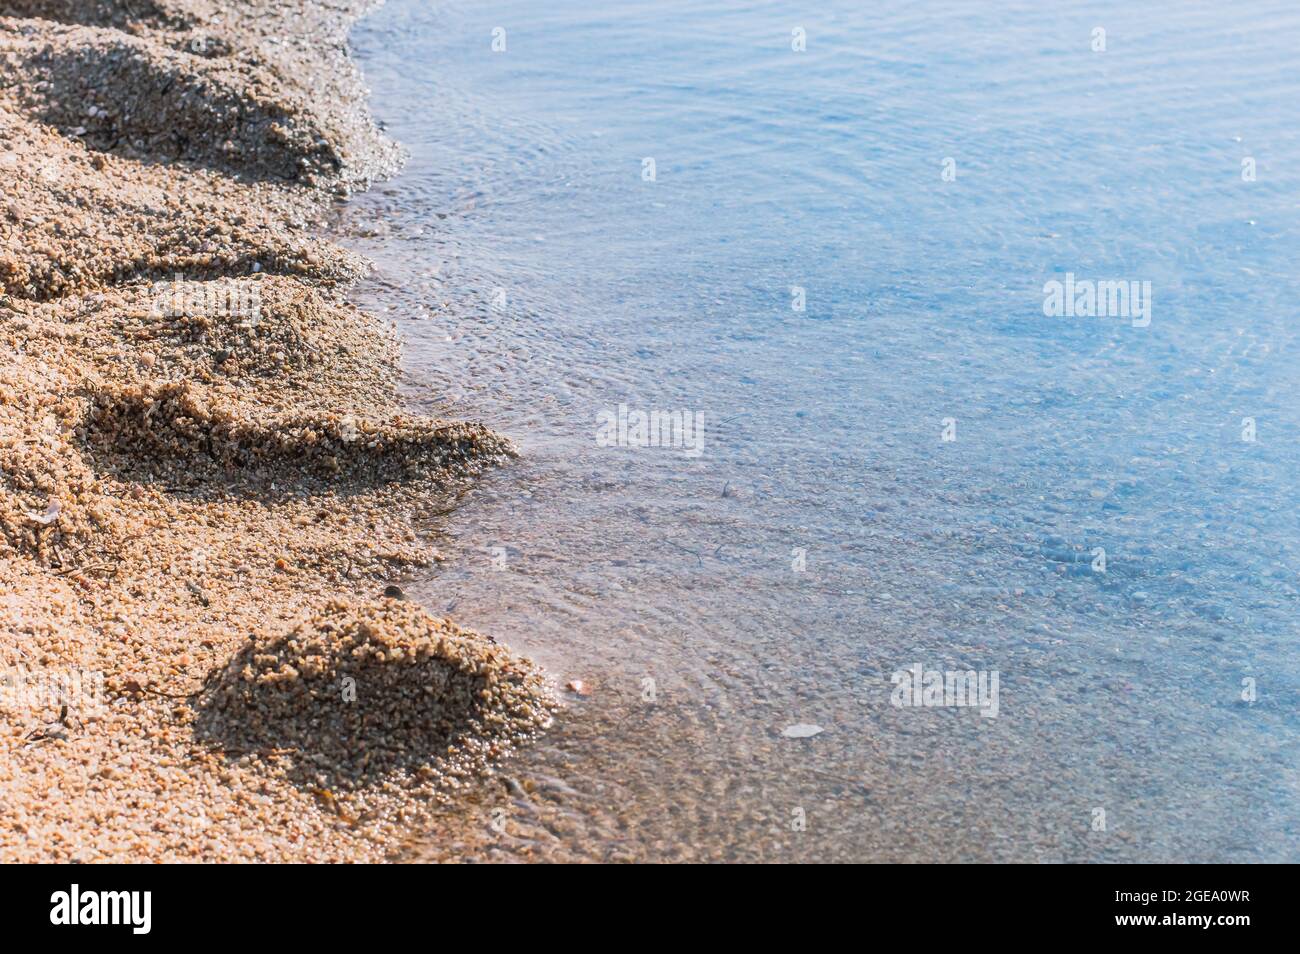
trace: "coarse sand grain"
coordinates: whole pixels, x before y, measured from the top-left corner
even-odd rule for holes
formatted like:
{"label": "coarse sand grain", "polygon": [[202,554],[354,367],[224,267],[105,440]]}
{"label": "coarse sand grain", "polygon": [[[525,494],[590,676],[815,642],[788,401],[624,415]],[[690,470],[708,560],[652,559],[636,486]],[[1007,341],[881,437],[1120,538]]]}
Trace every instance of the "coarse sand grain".
{"label": "coarse sand grain", "polygon": [[409,413],[397,399],[399,346],[392,329],[344,299],[366,264],[319,236],[329,204],[397,169],[401,151],[371,123],[358,73],[347,56],[346,31],[369,4],[270,0],[0,0],[0,531],[0,861],[382,861],[462,786],[547,727],[556,704],[542,672],[494,641],[432,616],[391,585],[396,576],[440,558],[414,528],[483,470],[514,455],[512,443],[478,423],[434,420]]}

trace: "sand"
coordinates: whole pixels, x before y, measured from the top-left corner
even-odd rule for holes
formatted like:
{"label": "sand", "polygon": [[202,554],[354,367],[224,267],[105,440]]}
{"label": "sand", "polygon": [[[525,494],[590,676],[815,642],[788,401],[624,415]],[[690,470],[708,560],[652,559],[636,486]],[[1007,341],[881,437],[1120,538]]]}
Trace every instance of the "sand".
{"label": "sand", "polygon": [[401,153],[372,124],[344,38],[366,3],[173,0],[0,0],[0,607],[0,861],[384,861],[462,786],[547,727],[555,704],[543,674],[501,645],[428,614],[393,587],[407,571],[439,559],[415,528],[477,474],[514,454],[511,442],[478,423],[435,421],[405,412],[397,398],[398,344],[392,329],[343,297],[366,263],[319,237],[330,204],[398,168]]}

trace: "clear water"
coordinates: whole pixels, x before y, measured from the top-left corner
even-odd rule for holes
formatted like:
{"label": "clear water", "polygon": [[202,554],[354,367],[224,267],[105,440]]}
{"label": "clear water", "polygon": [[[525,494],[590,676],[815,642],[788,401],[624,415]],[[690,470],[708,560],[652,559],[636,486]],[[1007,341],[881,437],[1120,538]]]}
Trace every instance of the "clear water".
{"label": "clear water", "polygon": [[[515,438],[525,454],[432,524],[448,560],[412,585],[420,600],[539,659],[561,684],[581,679],[552,733],[448,812],[435,833],[413,833],[412,851],[426,858],[1176,861],[1300,860],[1297,616],[1300,553],[1296,262],[1300,261],[1300,10],[1290,3],[819,4],[807,9],[761,0],[600,4],[391,0],[353,34],[376,114],[412,154],[404,174],[345,208],[342,228],[378,265],[360,303],[392,315],[406,333],[410,400],[432,412],[484,420]],[[1152,283],[1149,327],[1122,318],[1045,317],[1043,283],[1066,275]],[[892,705],[892,674],[914,667],[999,673],[999,711]],[[703,413],[703,449],[600,446],[599,414],[618,406]],[[797,723],[822,728],[809,739],[782,734]]]}

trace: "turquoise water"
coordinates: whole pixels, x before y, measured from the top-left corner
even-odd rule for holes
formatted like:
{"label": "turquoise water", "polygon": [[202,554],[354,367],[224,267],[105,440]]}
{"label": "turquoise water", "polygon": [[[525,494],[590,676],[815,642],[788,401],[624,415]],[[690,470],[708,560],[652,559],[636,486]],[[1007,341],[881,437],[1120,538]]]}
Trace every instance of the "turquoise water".
{"label": "turquoise water", "polygon": [[[378,266],[360,301],[395,318],[406,335],[409,399],[431,412],[481,419],[515,438],[525,454],[432,524],[448,560],[411,586],[423,602],[540,659],[560,684],[582,680],[550,736],[502,769],[510,778],[469,794],[415,850],[431,857],[807,860],[1299,860],[1296,624],[1299,559],[1296,262],[1300,260],[1300,11],[1285,3],[1221,4],[818,4],[433,4],[389,0],[352,37],[378,116],[411,153],[403,174],[344,209],[342,229]],[[998,673],[998,712],[895,705],[895,674],[913,668]],[[1067,277],[1150,288],[1144,315],[1046,316],[1044,285]],[[692,428],[643,447],[601,423],[624,412],[681,411]],[[822,729],[807,739],[785,734],[795,724]]]}

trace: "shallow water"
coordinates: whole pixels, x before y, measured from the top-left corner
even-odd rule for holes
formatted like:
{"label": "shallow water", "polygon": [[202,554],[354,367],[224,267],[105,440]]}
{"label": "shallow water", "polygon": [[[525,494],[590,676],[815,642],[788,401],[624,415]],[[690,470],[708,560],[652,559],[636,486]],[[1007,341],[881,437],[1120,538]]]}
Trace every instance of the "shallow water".
{"label": "shallow water", "polygon": [[[410,400],[436,413],[481,419],[515,438],[525,454],[433,524],[448,560],[411,587],[426,604],[539,659],[561,684],[582,680],[550,735],[504,767],[508,780],[471,794],[414,848],[425,857],[808,860],[1300,860],[1297,755],[1298,390],[1295,262],[1300,259],[1300,12],[1290,4],[987,4],[876,9],[837,0],[805,14],[771,2],[588,4],[387,2],[352,37],[379,117],[412,154],[404,174],[346,207],[343,230],[378,266],[359,301],[392,316],[406,334]],[[1151,282],[1149,318],[1044,316],[1044,282],[1082,279]],[[914,667],[998,674],[997,709],[894,706],[893,674]],[[601,446],[600,416],[619,407],[703,415],[699,446]],[[805,723],[822,731],[805,739],[782,734]]]}

